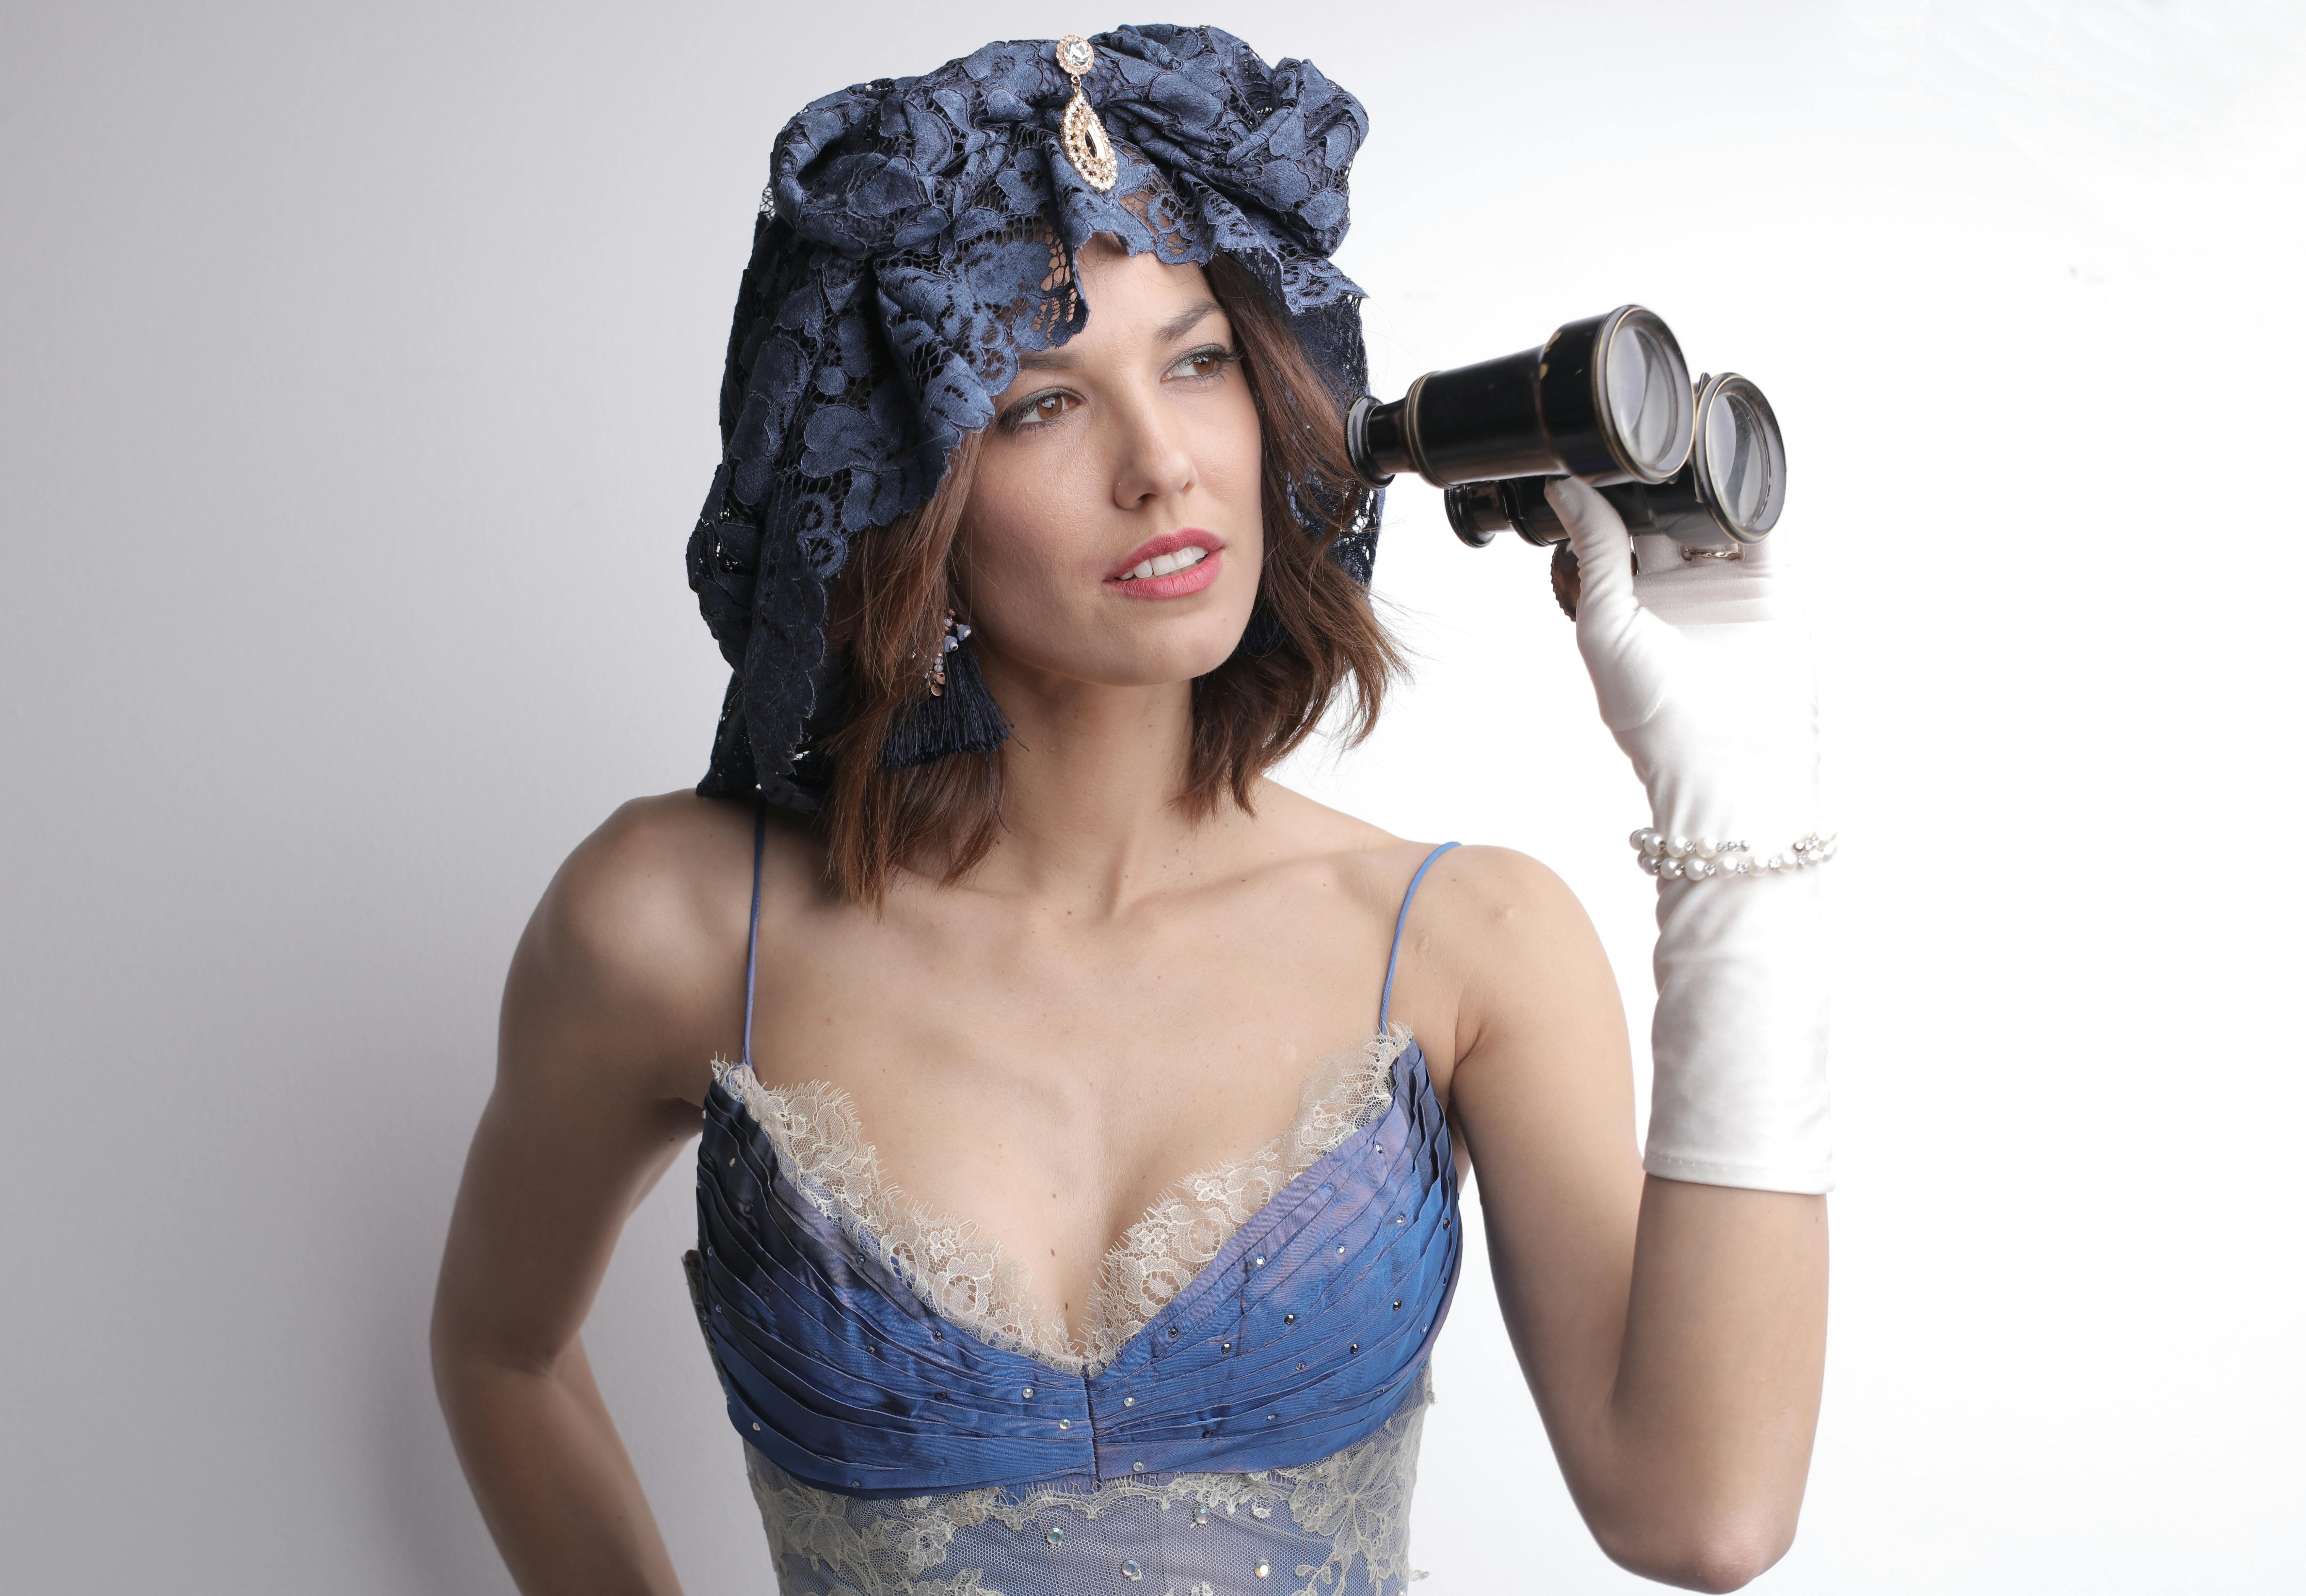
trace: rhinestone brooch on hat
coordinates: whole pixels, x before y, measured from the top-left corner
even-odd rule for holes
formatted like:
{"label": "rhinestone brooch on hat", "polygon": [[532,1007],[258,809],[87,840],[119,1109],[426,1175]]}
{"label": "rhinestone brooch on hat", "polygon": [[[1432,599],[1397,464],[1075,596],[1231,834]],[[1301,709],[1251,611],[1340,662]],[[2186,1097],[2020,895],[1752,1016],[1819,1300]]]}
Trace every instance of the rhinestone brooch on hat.
{"label": "rhinestone brooch on hat", "polygon": [[1095,66],[1094,50],[1086,38],[1072,34],[1060,38],[1055,47],[1056,62],[1071,79],[1075,91],[1064,112],[1060,138],[1068,159],[1089,186],[1101,193],[1111,191],[1118,180],[1117,162],[1104,125],[1090,105],[1082,88],[1082,80]]}

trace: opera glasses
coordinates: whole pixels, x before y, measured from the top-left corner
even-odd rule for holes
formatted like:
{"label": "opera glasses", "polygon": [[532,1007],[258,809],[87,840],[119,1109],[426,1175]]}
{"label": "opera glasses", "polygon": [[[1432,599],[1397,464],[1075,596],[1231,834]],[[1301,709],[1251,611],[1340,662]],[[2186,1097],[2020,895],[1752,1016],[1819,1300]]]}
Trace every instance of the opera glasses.
{"label": "opera glasses", "polygon": [[1783,508],[1786,475],[1783,440],[1772,409],[1758,387],[1738,375],[1702,376],[1693,384],[1678,343],[1661,319],[1631,304],[1601,316],[1565,324],[1540,348],[1420,378],[1397,402],[1358,401],[1347,416],[1347,444],[1357,469],[1375,485],[1406,469],[1443,488],[1451,528],[1468,545],[1483,546],[1508,526],[1532,544],[1561,544],[1568,533],[1542,495],[1547,477],[1574,474],[1598,487],[1636,533],[1671,535],[1687,553],[1726,558],[1770,533]]}

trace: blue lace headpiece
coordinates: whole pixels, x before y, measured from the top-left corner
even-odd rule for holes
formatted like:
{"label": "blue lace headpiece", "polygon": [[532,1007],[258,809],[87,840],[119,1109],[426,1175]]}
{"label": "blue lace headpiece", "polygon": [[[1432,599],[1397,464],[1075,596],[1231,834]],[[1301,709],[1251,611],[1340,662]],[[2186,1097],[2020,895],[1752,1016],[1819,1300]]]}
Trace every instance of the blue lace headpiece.
{"label": "blue lace headpiece", "polygon": [[[703,791],[814,810],[827,775],[813,747],[840,723],[841,663],[825,646],[828,592],[855,539],[927,501],[963,435],[987,424],[1023,354],[1061,344],[1087,325],[1075,256],[1098,233],[1166,262],[1206,264],[1220,251],[1246,267],[1286,312],[1310,358],[1346,399],[1367,388],[1358,290],[1328,260],[1347,228],[1346,171],[1368,126],[1362,105],[1308,63],[1286,59],[1270,68],[1244,43],[1216,29],[1147,24],[1098,35],[1080,87],[1111,142],[1112,167],[1078,166],[1063,149],[1065,112],[1077,90],[1050,40],[997,42],[922,76],[864,83],[813,102],[781,130],[736,311],[721,399],[723,457],[688,549],[689,581],[733,674]],[[1332,558],[1366,584],[1378,530],[1372,511],[1332,547]],[[929,754],[990,746],[1003,732],[996,711],[989,734],[962,732]]]}

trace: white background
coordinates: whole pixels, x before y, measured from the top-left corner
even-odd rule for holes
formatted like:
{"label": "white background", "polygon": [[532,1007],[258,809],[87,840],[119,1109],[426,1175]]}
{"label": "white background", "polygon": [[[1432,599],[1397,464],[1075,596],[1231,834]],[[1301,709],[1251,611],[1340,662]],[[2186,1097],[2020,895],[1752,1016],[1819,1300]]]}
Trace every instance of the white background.
{"label": "white background", "polygon": [[[1006,4],[47,4],[0,15],[0,1583],[24,1592],[382,1592],[508,1590],[436,1416],[423,1334],[452,1186],[489,1079],[497,986],[516,933],[558,859],[619,801],[701,773],[724,675],[683,583],[681,547],[717,454],[713,411],[727,321],[775,130],[806,99],[869,75],[922,71],[993,38],[1096,30],[1115,18]],[[1768,389],[1789,434],[1794,490],[1780,546],[1806,570],[1823,640],[1840,830],[1835,1321],[1824,1418],[1800,1542],[1759,1588],[1787,1592],[2297,1591],[2302,1582],[2300,1133],[2298,699],[2306,25],[2295,3],[1341,4],[1208,8],[1269,56],[1309,55],[1371,108],[1344,267],[1367,287],[1375,386],[1538,341],[1557,321],[1637,299],[1667,315],[1698,366],[1741,368]],[[1528,549],[1456,547],[1428,489],[1395,492],[1377,585],[1422,666],[1371,746],[1294,779],[1403,834],[1514,844],[1559,867],[1600,921],[1645,1037],[1649,893],[1622,841],[1644,816]],[[672,1178],[634,1219],[586,1338],[692,1593],[771,1589],[762,1536],[679,1280],[689,1182]],[[1629,1590],[1578,1525],[1515,1373],[1477,1257],[1440,1349],[1414,1543],[1437,1593]]]}

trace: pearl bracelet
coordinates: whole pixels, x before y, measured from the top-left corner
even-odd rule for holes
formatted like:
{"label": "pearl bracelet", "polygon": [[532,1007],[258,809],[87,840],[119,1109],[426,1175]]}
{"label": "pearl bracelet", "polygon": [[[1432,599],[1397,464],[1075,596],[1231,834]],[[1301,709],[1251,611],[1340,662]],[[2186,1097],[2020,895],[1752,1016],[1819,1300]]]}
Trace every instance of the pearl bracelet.
{"label": "pearl bracelet", "polygon": [[1628,841],[1638,855],[1637,863],[1646,873],[1666,879],[1702,880],[1716,875],[1747,875],[1788,872],[1828,862],[1834,857],[1838,836],[1813,833],[1794,841],[1787,852],[1764,857],[1753,855],[1745,841],[1670,836],[1645,827],[1632,833]]}

